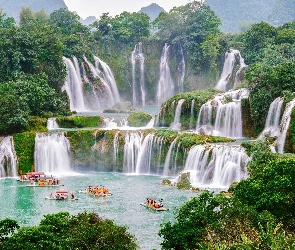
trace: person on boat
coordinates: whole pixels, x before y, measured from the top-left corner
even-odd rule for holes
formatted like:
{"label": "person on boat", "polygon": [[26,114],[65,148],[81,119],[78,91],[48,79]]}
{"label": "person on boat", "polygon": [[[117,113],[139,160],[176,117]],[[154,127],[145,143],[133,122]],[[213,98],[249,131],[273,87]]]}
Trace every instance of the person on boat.
{"label": "person on boat", "polygon": [[71,198],[74,199],[75,197],[74,198],[74,193],[72,191],[71,196]]}
{"label": "person on boat", "polygon": [[56,199],[60,199],[60,195],[58,193],[56,196]]}
{"label": "person on boat", "polygon": [[155,209],[156,208],[160,208],[159,204],[155,201],[154,204]]}
{"label": "person on boat", "polygon": [[159,206],[161,207],[165,206],[163,204],[163,199],[160,199],[159,202]]}
{"label": "person on boat", "polygon": [[50,198],[52,198],[52,193],[50,193]]}

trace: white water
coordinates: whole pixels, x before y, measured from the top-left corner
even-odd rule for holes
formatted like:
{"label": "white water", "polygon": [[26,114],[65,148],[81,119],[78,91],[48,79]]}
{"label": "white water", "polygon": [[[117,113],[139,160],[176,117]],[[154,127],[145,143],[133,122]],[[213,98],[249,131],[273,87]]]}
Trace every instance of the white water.
{"label": "white water", "polygon": [[248,97],[249,93],[248,89],[241,89],[229,91],[225,93],[219,94],[201,106],[196,127],[196,133],[200,134],[224,136],[234,138],[239,138],[243,137],[242,125],[242,115],[241,100]]}
{"label": "white water", "polygon": [[90,62],[88,61],[86,57],[83,58],[85,62],[88,66],[94,78],[99,79],[99,84],[100,85],[96,84],[93,87],[93,94],[97,103],[98,107],[97,106],[98,110],[103,110],[112,106],[117,102],[115,96],[107,82],[105,81],[105,77],[101,70]]}
{"label": "white water", "polygon": [[55,133],[49,134],[41,133],[37,133],[35,139],[35,150],[34,155],[35,167],[35,171],[42,171],[46,173],[46,174],[51,173],[66,174],[71,172],[70,163],[70,144],[68,140],[63,133]]}
{"label": "white water", "polygon": [[244,60],[241,56],[239,51],[237,50],[232,50],[231,48],[230,52],[226,52],[225,56],[225,60],[223,68],[220,79],[216,85],[216,87],[215,88],[219,90],[224,91],[228,90],[228,86],[229,80],[231,77],[233,73],[234,68],[236,61],[236,57],[240,58],[239,59],[239,69],[237,72],[238,75],[237,76],[236,74],[234,86],[235,85],[241,80],[239,78],[241,70],[247,66],[244,62]]}
{"label": "white water", "polygon": [[74,56],[73,58],[75,65],[75,67],[73,63],[69,58],[63,57],[63,59],[66,65],[68,74],[64,85],[63,88],[67,93],[69,97],[70,101],[70,109],[73,111],[85,111],[84,101],[83,90],[83,84],[81,78],[79,67],[77,64],[77,60]]}
{"label": "white water", "polygon": [[98,58],[99,57],[94,56],[95,64],[97,70],[99,70],[99,66],[101,66],[103,70],[103,78],[110,88],[114,97],[114,104],[118,102],[120,102],[120,98],[116,82],[113,74],[110,68],[105,62]]}
{"label": "white water", "polygon": [[160,78],[158,83],[157,92],[157,101],[158,105],[160,105],[168,99],[174,95],[174,82],[171,75],[169,64],[169,45],[165,44],[162,54],[161,58],[160,67]]}
{"label": "white water", "polygon": [[280,134],[280,130],[279,126],[281,111],[283,103],[283,99],[279,97],[278,97],[270,105],[267,117],[264,130],[263,131],[259,137],[260,138],[266,137],[264,136],[266,135],[273,137],[277,136]]}
{"label": "white water", "polygon": [[180,43],[180,48],[181,60],[179,64],[177,69],[178,71],[178,86],[179,92],[183,92],[184,90],[184,88],[183,83],[184,85],[185,69],[186,67],[184,57],[182,45]]}
{"label": "white water", "polygon": [[13,138],[12,136],[9,136],[5,137],[0,137],[0,177],[16,177],[17,175],[17,163],[18,165],[16,153],[15,151]]}
{"label": "white water", "polygon": [[282,118],[280,126],[280,133],[275,143],[277,146],[277,152],[280,153],[284,153],[284,149],[286,137],[287,132],[289,127],[292,109],[294,108],[295,104],[295,99],[292,100],[292,101],[287,104],[283,115]]}
{"label": "white water", "polygon": [[[146,95],[145,82],[144,67],[144,63],[145,59],[142,52],[142,44],[141,42],[137,44],[136,45],[131,55],[132,71],[132,86],[133,106],[141,105],[144,106],[146,105]],[[141,100],[139,97],[138,84],[136,81],[136,62],[138,62],[139,66],[140,75],[139,84],[140,94]]]}
{"label": "white water", "polygon": [[148,134],[144,139],[141,146],[138,157],[136,165],[135,174],[150,174],[152,150],[154,135],[152,134]]}
{"label": "white water", "polygon": [[192,147],[188,154],[183,173],[189,172],[190,180],[191,184],[196,187],[202,187],[221,188],[228,187],[234,182],[239,182],[247,177],[247,168],[246,168],[249,158],[242,147],[238,146],[218,145],[199,145]]}
{"label": "white water", "polygon": [[124,153],[124,161],[123,172],[126,173],[136,173],[136,167],[137,161],[143,138],[143,134],[140,132],[127,132],[125,136]]}
{"label": "white water", "polygon": [[171,143],[166,156],[164,166],[163,172],[163,176],[168,176],[170,167],[171,157],[172,153],[176,143],[177,139],[178,138],[175,138],[172,143]]}
{"label": "white water", "polygon": [[194,115],[194,109],[195,99],[193,99],[191,103],[191,114],[189,128],[191,131],[193,129],[193,125]]}
{"label": "white water", "polygon": [[182,99],[178,101],[177,106],[175,110],[174,120],[172,124],[171,123],[170,128],[176,130],[180,130],[181,128],[180,118],[181,114],[181,110],[182,106],[185,101],[185,99]]}
{"label": "white water", "polygon": [[59,127],[56,121],[56,118],[48,118],[47,123],[47,129],[50,130],[58,129]]}

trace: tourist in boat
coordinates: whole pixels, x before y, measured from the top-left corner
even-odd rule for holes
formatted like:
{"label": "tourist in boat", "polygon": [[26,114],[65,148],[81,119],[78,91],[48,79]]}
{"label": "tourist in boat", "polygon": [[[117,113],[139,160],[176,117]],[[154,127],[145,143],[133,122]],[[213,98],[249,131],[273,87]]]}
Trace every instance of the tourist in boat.
{"label": "tourist in boat", "polygon": [[75,197],[74,198],[74,193],[72,191],[71,196],[71,198],[74,199]]}

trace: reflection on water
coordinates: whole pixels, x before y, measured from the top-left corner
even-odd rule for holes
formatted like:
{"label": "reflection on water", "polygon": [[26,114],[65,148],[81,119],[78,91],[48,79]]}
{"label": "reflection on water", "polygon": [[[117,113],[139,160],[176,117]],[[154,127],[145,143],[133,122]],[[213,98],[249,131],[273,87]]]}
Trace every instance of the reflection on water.
{"label": "reflection on water", "polygon": [[[65,211],[75,214],[85,211],[85,210],[98,213],[102,217],[114,220],[117,224],[128,226],[130,232],[136,236],[141,249],[161,249],[160,245],[161,239],[158,235],[161,223],[173,220],[173,212],[175,208],[183,204],[197,194],[190,191],[179,190],[175,187],[170,187],[159,184],[162,179],[157,176],[153,176],[145,175],[141,176],[135,175],[127,175],[119,173],[101,173],[93,171],[89,171],[79,175],[60,177],[61,182],[68,191],[75,192],[75,196],[80,200],[72,201],[63,201],[45,200],[45,197],[60,187],[26,187],[26,183],[21,183],[12,178],[6,179],[0,179],[0,205],[1,209],[0,216],[1,220],[8,217],[16,220],[22,225],[37,225],[43,217],[43,215]],[[164,199],[165,205],[171,210],[164,212],[159,212],[155,213],[140,205],[146,198],[151,196]],[[87,194],[77,193],[79,191],[90,185],[102,185],[108,188],[113,195],[106,198],[96,198]]]}

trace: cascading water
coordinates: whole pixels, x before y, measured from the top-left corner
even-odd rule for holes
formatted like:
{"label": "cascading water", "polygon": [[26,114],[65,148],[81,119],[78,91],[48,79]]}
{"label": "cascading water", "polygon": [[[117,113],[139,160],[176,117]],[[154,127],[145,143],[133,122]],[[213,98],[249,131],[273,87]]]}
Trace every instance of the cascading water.
{"label": "cascading water", "polygon": [[160,78],[158,83],[157,94],[157,101],[158,105],[160,105],[165,101],[174,95],[174,82],[171,75],[169,64],[169,45],[165,44],[162,54],[161,58],[160,67]]}
{"label": "cascading water", "polygon": [[71,172],[70,161],[70,145],[69,140],[65,137],[63,133],[55,133],[49,134],[41,133],[37,133],[35,139],[35,150],[34,155],[35,167],[35,171],[41,171],[47,173],[54,173],[63,174]]}
{"label": "cascading water", "polygon": [[151,158],[152,152],[152,147],[154,136],[154,134],[148,134],[144,139],[140,149],[136,165],[135,173],[138,174],[150,174],[151,162],[152,156]]}
{"label": "cascading water", "polygon": [[242,117],[241,100],[244,98],[248,98],[250,92],[246,89],[241,89],[237,90],[231,91],[225,93],[216,95],[214,99],[210,100],[201,106],[196,127],[196,132],[199,134],[212,135],[225,136],[235,138],[240,138],[243,136],[242,129]]}
{"label": "cascading water", "polygon": [[0,137],[0,177],[16,177],[17,175],[17,160],[16,153],[14,147],[14,143],[13,138],[12,136],[8,136],[6,137]]}
{"label": "cascading water", "polygon": [[280,97],[278,97],[272,102],[269,108],[269,109],[265,125],[265,127],[259,138],[264,138],[266,134],[267,135],[271,137],[278,136],[280,133],[279,123],[281,114],[281,111],[283,103],[283,99]]}
{"label": "cascading water", "polygon": [[287,104],[283,115],[281,120],[280,129],[280,133],[275,143],[277,146],[277,152],[280,153],[284,153],[284,149],[286,137],[287,131],[289,127],[291,116],[292,109],[294,108],[295,104],[295,99],[292,100],[292,101]]}
{"label": "cascading water", "polygon": [[[100,110],[113,106],[117,101],[115,96],[107,82],[105,81],[105,77],[104,75],[99,68],[95,66],[94,66],[91,62],[90,63],[84,55],[84,60],[85,62],[88,66],[90,71],[94,78],[98,78],[100,81],[99,85],[95,87],[93,85],[93,91],[98,108]],[[98,92],[99,94],[96,93]]]}
{"label": "cascading water", "polygon": [[127,132],[125,136],[124,153],[124,161],[123,172],[128,173],[136,173],[136,165],[138,157],[142,142],[143,138],[143,136],[141,132]]}
{"label": "cascading water", "polygon": [[193,99],[191,103],[191,114],[189,128],[191,131],[193,128],[194,114],[194,109],[195,99]]}
{"label": "cascading water", "polygon": [[181,60],[178,66],[178,86],[179,92],[183,92],[184,90],[184,85],[183,87],[184,82],[185,72],[185,63],[183,49],[181,44],[179,45],[180,49]]}
{"label": "cascading water", "polygon": [[117,158],[119,147],[119,133],[121,132],[117,131],[114,137],[113,144],[114,157],[113,160],[114,158],[114,163],[115,167],[114,170],[116,170],[117,164]]}
{"label": "cascading water", "polygon": [[118,102],[120,102],[120,98],[116,82],[113,74],[110,68],[105,62],[98,58],[99,57],[94,56],[95,64],[97,70],[99,70],[99,65],[102,67],[103,71],[103,78],[110,88],[114,97],[114,104]]}
{"label": "cascading water", "polygon": [[47,123],[47,129],[50,130],[58,129],[59,127],[56,121],[56,118],[48,118]]}
{"label": "cascading water", "polygon": [[63,59],[66,65],[68,73],[67,78],[63,87],[63,90],[66,90],[70,100],[70,108],[73,112],[73,110],[78,111],[85,111],[84,101],[83,90],[83,84],[81,78],[79,67],[77,64],[77,60],[74,56],[73,58],[75,65],[75,67],[73,63],[69,58],[63,57]]}
{"label": "cascading water", "polygon": [[172,161],[171,160],[171,156],[174,148],[177,141],[177,138],[175,138],[172,143],[171,143],[166,156],[164,166],[163,172],[163,176],[168,176],[169,172],[170,164],[170,162],[174,162]]}
{"label": "cascading water", "polygon": [[226,52],[225,56],[225,60],[222,72],[220,79],[216,85],[216,87],[215,88],[219,90],[224,91],[228,90],[228,86],[229,80],[231,77],[232,76],[237,56],[239,59],[239,70],[237,71],[238,75],[236,75],[234,85],[238,83],[240,80],[239,78],[241,70],[247,66],[244,62],[244,60],[241,56],[239,51],[237,50],[232,50],[231,48],[230,52]]}
{"label": "cascading water", "polygon": [[247,168],[246,168],[249,158],[242,147],[238,146],[218,145],[198,145],[191,148],[188,154],[183,172],[184,173],[189,173],[189,178],[192,185],[197,187],[204,186],[219,188],[229,187],[233,182],[239,182],[247,177]]}
{"label": "cascading water", "polygon": [[[140,105],[145,106],[146,104],[146,95],[145,82],[144,67],[144,63],[145,59],[142,52],[142,44],[141,42],[137,44],[136,45],[131,55],[132,71],[132,84],[133,106]],[[139,96],[136,79],[136,62],[140,63],[139,64],[140,78],[139,83],[141,100],[137,99],[138,95]]]}
{"label": "cascading water", "polygon": [[170,128],[175,130],[179,130],[181,129],[181,125],[180,121],[181,111],[182,105],[185,101],[185,99],[182,99],[178,101],[177,106],[175,110],[174,120],[172,124],[171,123]]}

